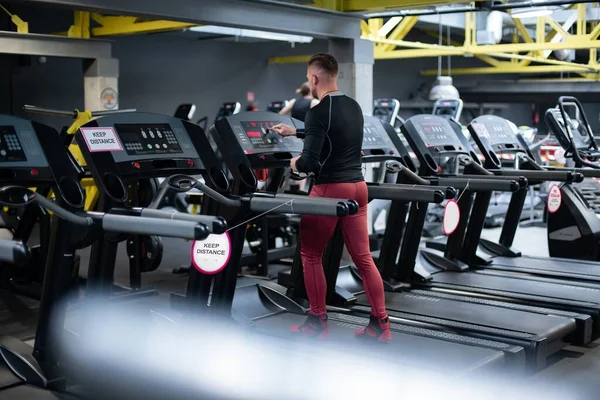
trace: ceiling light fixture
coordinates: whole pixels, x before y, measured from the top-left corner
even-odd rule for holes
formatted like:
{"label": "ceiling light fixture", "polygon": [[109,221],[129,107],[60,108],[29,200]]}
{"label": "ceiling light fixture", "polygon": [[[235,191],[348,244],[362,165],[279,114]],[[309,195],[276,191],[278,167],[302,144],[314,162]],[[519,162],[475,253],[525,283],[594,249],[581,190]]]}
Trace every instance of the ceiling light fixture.
{"label": "ceiling light fixture", "polygon": [[198,26],[189,28],[190,31],[234,36],[239,37],[245,37],[269,40],[290,42],[295,43],[310,43],[313,41],[313,37],[307,36],[295,35],[263,31],[244,29],[207,25],[204,26]]}

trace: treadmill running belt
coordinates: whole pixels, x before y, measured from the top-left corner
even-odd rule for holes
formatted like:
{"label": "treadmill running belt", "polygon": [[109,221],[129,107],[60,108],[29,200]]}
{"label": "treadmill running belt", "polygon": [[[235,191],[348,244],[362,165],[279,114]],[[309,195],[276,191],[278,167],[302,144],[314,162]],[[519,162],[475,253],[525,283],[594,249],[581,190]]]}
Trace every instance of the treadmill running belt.
{"label": "treadmill running belt", "polygon": [[508,270],[522,271],[558,276],[562,276],[577,279],[591,280],[600,281],[600,263],[580,263],[576,260],[567,261],[557,260],[550,258],[543,259],[539,258],[522,257],[494,257],[492,265],[485,268],[497,269],[502,266],[509,267]]}
{"label": "treadmill running belt", "polygon": [[65,400],[75,400],[77,397],[66,394],[54,392],[28,385],[22,385],[14,387],[8,389],[0,390],[0,398],[3,400],[58,400],[60,399]]}
{"label": "treadmill running belt", "polygon": [[[368,351],[377,351],[377,356],[387,359],[392,362],[406,364],[412,367],[432,369],[438,369],[443,372],[452,371],[458,373],[470,371],[475,369],[494,370],[503,366],[505,362],[503,352],[422,337],[393,332],[393,338],[390,343],[383,345],[369,346]],[[255,321],[256,329],[260,333],[293,340],[295,336],[289,332],[289,327],[294,324],[301,324],[307,316],[288,313],[283,313],[276,316]],[[336,347],[340,346],[347,351],[350,345],[351,350],[362,344],[361,340],[355,337],[354,330],[365,326],[335,320],[335,315],[331,314],[329,321],[330,332],[328,340],[321,341],[325,344]],[[319,341],[313,343],[318,347]]]}
{"label": "treadmill running belt", "polygon": [[[545,315],[529,313],[497,307],[425,296],[387,292],[386,297],[386,309],[398,311],[416,316],[422,316],[422,322],[439,323],[433,319],[441,319],[452,322],[458,327],[470,329],[477,328],[483,332],[522,339],[529,339],[539,335],[549,337],[556,335],[561,338],[566,334],[561,331],[565,329],[574,329],[574,322],[565,318],[563,324],[558,324],[557,319]],[[370,305],[365,294],[356,297],[359,304],[366,306]],[[446,326],[450,322],[445,322]]]}
{"label": "treadmill running belt", "polygon": [[570,304],[578,304],[584,307],[587,306],[598,305],[600,302],[600,290],[581,287],[559,283],[538,282],[512,277],[482,275],[474,273],[452,272],[441,272],[434,275],[433,286],[440,284],[446,284],[456,286],[464,286],[466,291],[477,291],[477,289],[483,289],[483,291],[499,291],[508,293],[514,295],[518,298],[528,298],[543,297],[545,302],[564,304],[566,300]]}

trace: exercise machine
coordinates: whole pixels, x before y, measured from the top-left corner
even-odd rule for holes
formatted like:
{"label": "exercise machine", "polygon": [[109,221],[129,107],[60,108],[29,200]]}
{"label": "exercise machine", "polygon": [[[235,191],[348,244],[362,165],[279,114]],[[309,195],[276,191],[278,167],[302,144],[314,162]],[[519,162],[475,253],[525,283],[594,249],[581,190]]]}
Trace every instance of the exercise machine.
{"label": "exercise machine", "polygon": [[[171,221],[171,213],[155,215],[151,218],[145,215],[145,209],[139,209],[136,216],[121,210],[111,210],[107,213],[93,212],[84,212],[84,192],[79,182],[81,170],[77,162],[65,148],[58,133],[48,126],[9,116],[1,116],[0,126],[7,127],[3,131],[2,143],[10,137],[11,146],[0,159],[0,184],[20,186],[6,186],[0,190],[0,204],[4,206],[17,207],[35,203],[53,213],[48,251],[39,310],[39,319],[33,347],[9,337],[0,338],[0,354],[4,368],[8,369],[21,380],[34,386],[65,390],[70,383],[65,380],[65,366],[69,361],[62,358],[61,348],[64,343],[77,338],[64,329],[68,302],[71,296],[71,279],[75,265],[74,256],[77,249],[88,246],[95,241],[105,232],[128,234],[150,234],[191,239],[205,239],[212,231],[214,218],[196,216],[196,220]],[[50,184],[55,195],[53,202],[25,187]],[[106,184],[120,185],[123,197],[127,195],[124,185],[109,175],[105,175]],[[98,131],[89,132],[92,139]],[[86,142],[80,136],[80,143]],[[65,341],[63,334],[69,336]]]}
{"label": "exercise machine", "polygon": [[[561,188],[562,202],[560,207],[556,212],[548,214],[548,242],[550,256],[591,261],[600,261],[600,223],[597,205],[598,199],[595,193],[589,193],[585,195],[577,188]],[[600,165],[596,162],[600,157],[600,153],[581,103],[573,97],[560,97],[556,108],[547,110],[545,118],[550,128],[565,151],[565,157],[573,159],[575,171],[584,175],[588,181],[600,177]],[[572,120],[566,110],[568,105],[574,105],[579,112],[580,120]],[[583,265],[589,267],[591,263],[583,261]]]}
{"label": "exercise machine", "polygon": [[[402,259],[408,256],[408,248],[400,248],[402,234],[405,242],[418,242],[422,229],[428,201],[414,196],[398,197],[397,190],[405,191],[407,187],[416,187],[423,191],[443,193],[434,203],[456,196],[456,190],[445,185],[441,178],[436,184],[419,177],[403,164],[410,157],[390,125],[384,124],[372,117],[365,116],[365,132],[363,142],[363,163],[378,160],[397,170],[398,180],[396,184],[369,184],[369,199],[385,198],[392,201],[381,250],[374,255],[385,283],[386,291],[391,292],[386,294],[386,306],[393,321],[402,319],[402,324],[418,325],[425,322],[439,330],[477,339],[485,339],[525,347],[528,367],[535,371],[544,367],[547,357],[564,346],[564,340],[575,328],[575,323],[569,319],[544,315],[526,310],[516,310],[490,305],[472,303],[457,296],[441,299],[414,293],[409,286],[394,282],[398,252]],[[323,259],[328,286],[328,304],[336,307],[349,308],[355,313],[365,316],[370,313],[369,302],[363,286],[360,272],[353,266],[340,266],[343,239],[338,229],[332,239]],[[293,268],[288,293],[291,297],[306,299],[301,262],[296,258]],[[494,186],[482,180],[472,179],[468,184],[473,188],[490,188]],[[462,187],[467,184],[467,180],[449,179],[448,183]],[[412,214],[405,224],[409,203],[413,203]]]}
{"label": "exercise machine", "polygon": [[285,100],[283,101],[276,101],[270,102],[267,106],[266,111],[275,113],[279,113],[281,110],[287,106],[288,102],[289,101]]}
{"label": "exercise machine", "polygon": [[192,121],[196,111],[196,107],[195,104],[182,104],[177,107],[177,108],[174,114],[174,117],[182,119],[188,121]]}
{"label": "exercise machine", "polygon": [[[457,228],[449,237],[444,252],[428,249],[419,249],[419,237],[410,236],[401,245],[409,251],[405,255],[402,251],[397,264],[399,281],[421,288],[428,289],[428,293],[445,292],[459,293],[466,296],[491,299],[590,315],[596,323],[594,333],[598,335],[598,314],[600,303],[600,290],[588,287],[577,286],[570,282],[558,280],[544,281],[530,278],[525,274],[517,276],[508,272],[499,271],[493,275],[469,267],[465,262],[477,249],[492,191],[502,188],[488,190],[494,186],[504,186],[503,191],[516,192],[527,188],[527,175],[532,174],[532,179],[539,179],[538,171],[501,171],[502,177],[484,168],[471,145],[462,134],[460,126],[451,120],[429,115],[420,115],[410,118],[403,126],[403,131],[419,159],[421,176],[439,179],[437,159],[452,154],[456,156],[463,167],[463,173],[458,177],[470,184],[463,188],[458,200],[461,218]],[[470,183],[479,178],[490,185],[486,190],[478,190]],[[572,180],[574,173],[562,170],[563,181]],[[409,215],[408,231],[413,231]]]}
{"label": "exercise machine", "polygon": [[454,120],[459,123],[463,108],[463,101],[460,99],[439,99],[435,101],[433,107],[432,114],[435,115],[453,119]]}
{"label": "exercise machine", "polygon": [[[303,143],[295,137],[282,138],[268,128],[274,124],[284,123],[295,127],[301,123],[285,116],[262,112],[253,112],[234,115],[219,121],[209,131],[217,143],[234,178],[232,185],[232,198],[251,196],[252,201],[270,200],[272,205],[267,209],[273,212],[285,212],[292,208],[296,214],[312,214],[342,216],[348,213],[347,201],[284,194],[266,195],[255,194],[256,180],[252,171],[256,169],[287,165],[289,159],[301,152]],[[186,302],[189,307],[194,307],[199,312],[203,309],[216,310],[226,316],[230,315],[261,333],[289,338],[289,325],[302,322],[306,317],[306,308],[287,296],[285,288],[272,282],[247,280],[237,283],[237,273],[247,219],[257,215],[237,206],[224,208],[222,203],[217,214],[227,216],[229,226],[236,227],[230,230],[233,252],[227,267],[214,278],[191,269]],[[450,363],[460,370],[478,360],[489,366],[488,362],[481,359],[484,355],[495,363],[500,358],[505,361],[505,354],[500,351],[472,346],[473,340],[443,332],[415,327],[407,328],[394,323],[394,327],[397,331],[395,339],[381,351],[372,350],[385,359],[397,357],[413,362],[413,358],[425,363],[435,360],[439,363]],[[343,343],[354,343],[353,330],[367,324],[368,316],[353,315],[342,312],[329,313],[330,334]],[[444,192],[428,190],[424,193],[411,187],[396,189],[397,196],[404,196],[411,193],[431,199],[435,196],[444,196]],[[523,352],[513,346],[505,346],[516,353],[517,361]],[[213,281],[210,305],[207,305],[210,285],[207,280]],[[356,202],[350,202],[351,207],[356,207]],[[444,353],[444,360],[438,357]]]}

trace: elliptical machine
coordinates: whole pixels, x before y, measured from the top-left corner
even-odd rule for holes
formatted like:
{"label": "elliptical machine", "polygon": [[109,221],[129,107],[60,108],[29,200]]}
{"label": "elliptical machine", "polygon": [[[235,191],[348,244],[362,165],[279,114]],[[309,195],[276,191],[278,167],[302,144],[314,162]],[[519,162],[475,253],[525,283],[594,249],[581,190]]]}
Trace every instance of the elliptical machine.
{"label": "elliptical machine", "polygon": [[[555,213],[548,213],[548,244],[550,256],[595,261],[600,260],[600,221],[592,201],[597,201],[596,197],[587,199],[575,185],[560,187],[561,205]],[[574,170],[581,173],[587,178],[600,178],[600,151],[595,141],[592,130],[581,104],[575,97],[563,96],[559,98],[557,107],[548,109],[545,114],[545,119],[548,125],[565,151],[565,158],[571,158],[574,164]],[[575,107],[579,116],[575,120],[570,117],[566,110],[568,106]]]}

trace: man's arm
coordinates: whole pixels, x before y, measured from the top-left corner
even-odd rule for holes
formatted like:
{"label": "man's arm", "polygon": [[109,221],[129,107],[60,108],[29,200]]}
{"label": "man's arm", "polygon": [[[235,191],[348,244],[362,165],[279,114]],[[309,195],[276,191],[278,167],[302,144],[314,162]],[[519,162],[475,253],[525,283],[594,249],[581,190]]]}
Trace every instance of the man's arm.
{"label": "man's arm", "polygon": [[291,114],[291,112],[296,100],[295,99],[291,99],[287,104],[279,113],[281,115],[287,115]]}
{"label": "man's arm", "polygon": [[307,113],[305,122],[304,137],[304,146],[300,157],[296,162],[296,167],[299,172],[308,173],[317,171],[320,167],[320,157],[327,133],[328,116],[324,116],[315,109]]}

